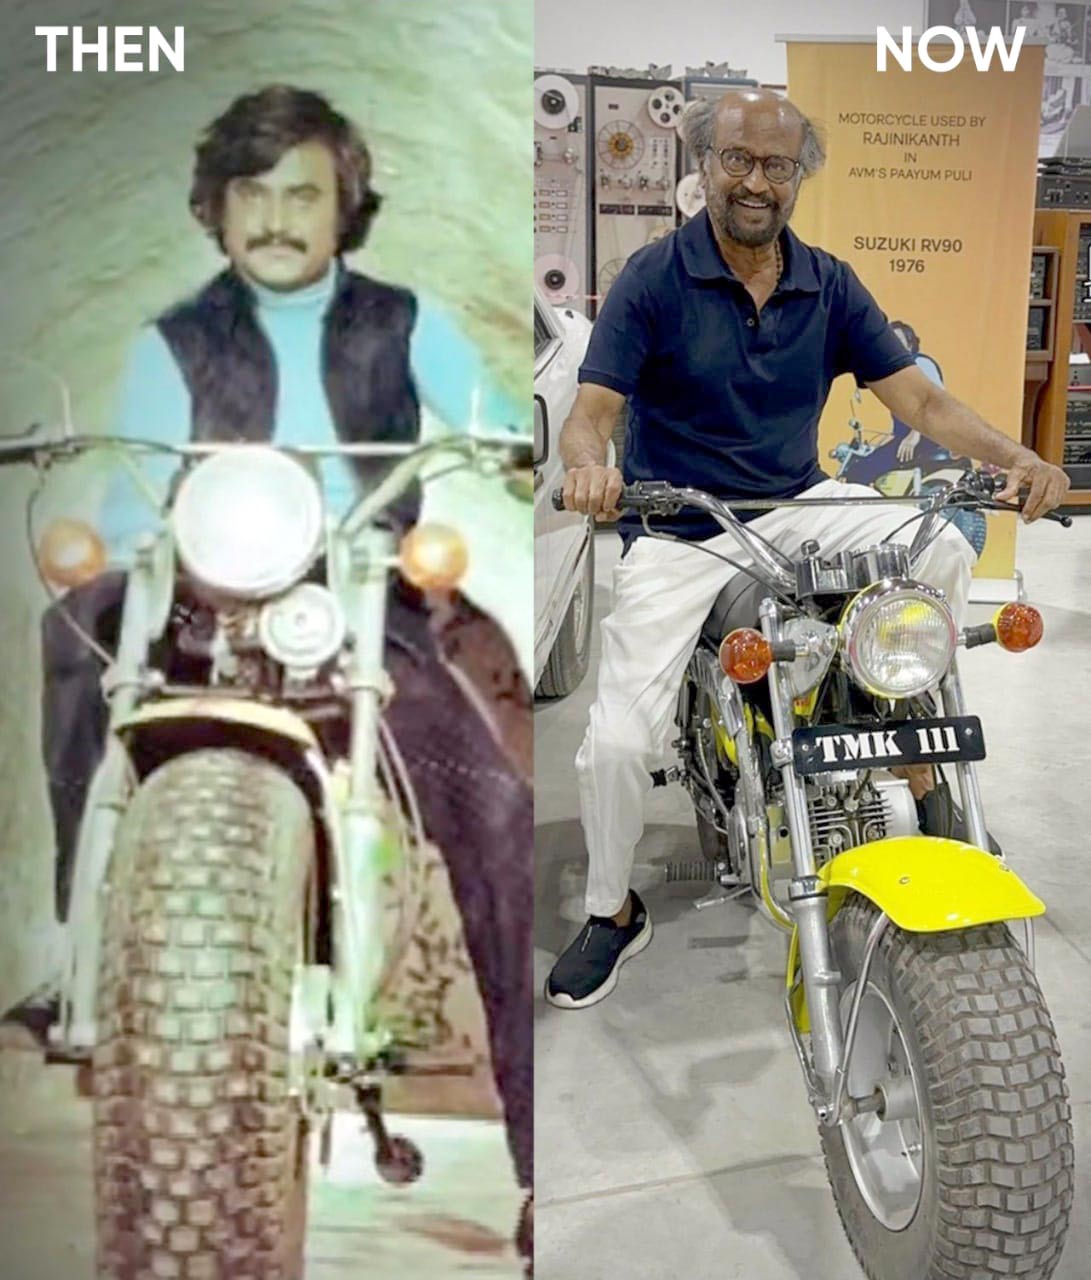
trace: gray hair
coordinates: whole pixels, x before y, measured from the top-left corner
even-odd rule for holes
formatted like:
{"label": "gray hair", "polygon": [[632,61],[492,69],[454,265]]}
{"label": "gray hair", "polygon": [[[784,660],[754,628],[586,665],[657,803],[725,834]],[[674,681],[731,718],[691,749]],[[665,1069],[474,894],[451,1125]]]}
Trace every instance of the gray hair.
{"label": "gray hair", "polygon": [[[697,98],[689,103],[683,114],[679,129],[684,144],[702,164],[707,156],[714,150],[715,120],[719,102],[708,98]],[[803,177],[811,177],[822,168],[826,160],[825,142],[819,126],[788,101],[783,101],[797,114],[803,129],[803,140],[799,157]]]}

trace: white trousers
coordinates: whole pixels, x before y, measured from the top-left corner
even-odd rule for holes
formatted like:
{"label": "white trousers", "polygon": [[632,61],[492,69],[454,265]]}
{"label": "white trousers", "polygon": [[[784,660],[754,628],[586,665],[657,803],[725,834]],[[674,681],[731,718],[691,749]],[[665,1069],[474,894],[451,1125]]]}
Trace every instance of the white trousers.
{"label": "white trousers", "polygon": [[[720,591],[739,571],[693,546],[640,536],[614,570],[612,611],[601,625],[602,648],[596,697],[586,734],[576,759],[582,821],[589,858],[586,906],[589,915],[609,916],[618,912],[626,901],[635,848],[644,830],[643,801],[651,786],[650,769],[663,759],[673,733],[673,718],[681,679],[709,611]],[[801,498],[874,497],[876,506],[817,507],[812,513],[790,508],[775,509],[758,517],[751,526],[786,554],[795,557],[805,539],[817,540],[822,557],[875,544],[912,517],[913,508],[885,504],[871,488],[826,480],[806,491]],[[965,609],[975,554],[966,537],[946,523],[914,567],[914,577],[944,591],[960,623]],[[704,544],[743,564],[750,560],[730,533],[721,533]],[[896,540],[909,545],[920,523],[911,523]]]}

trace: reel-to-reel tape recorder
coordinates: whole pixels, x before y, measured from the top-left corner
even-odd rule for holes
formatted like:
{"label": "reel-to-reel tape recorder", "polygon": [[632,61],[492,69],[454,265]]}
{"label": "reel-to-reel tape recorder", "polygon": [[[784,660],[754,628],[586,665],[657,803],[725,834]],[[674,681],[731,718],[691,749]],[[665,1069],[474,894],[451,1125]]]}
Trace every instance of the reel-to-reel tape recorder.
{"label": "reel-to-reel tape recorder", "polygon": [[758,83],[726,65],[708,65],[703,69],[689,68],[681,81],[670,78],[670,67],[652,67],[645,73],[614,68],[593,68],[588,76],[542,69],[534,80],[534,230],[536,283],[549,301],[577,309],[592,317],[625,263],[636,250],[658,239],[703,209],[704,197],[694,159],[686,154],[677,130],[687,102],[696,97],[718,97],[730,87]]}
{"label": "reel-to-reel tape recorder", "polygon": [[565,305],[589,314],[590,272],[588,224],[588,200],[590,168],[587,144],[587,77],[547,72],[538,74],[534,82],[534,242],[536,283],[548,300],[557,305]]}
{"label": "reel-to-reel tape recorder", "polygon": [[589,76],[590,126],[594,149],[594,185],[591,222],[592,251],[594,268],[594,313],[630,254],[672,230],[676,222],[674,200],[679,144],[676,128],[685,105],[680,85],[640,78]]}

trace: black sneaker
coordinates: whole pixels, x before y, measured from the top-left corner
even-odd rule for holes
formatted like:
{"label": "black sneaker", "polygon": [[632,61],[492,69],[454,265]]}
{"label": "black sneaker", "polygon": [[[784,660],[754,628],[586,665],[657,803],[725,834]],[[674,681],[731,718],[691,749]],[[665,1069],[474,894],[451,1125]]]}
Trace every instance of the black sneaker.
{"label": "black sneaker", "polygon": [[599,1002],[612,992],[616,985],[621,964],[644,949],[652,938],[652,924],[645,906],[635,891],[631,891],[632,913],[628,926],[619,926],[607,917],[592,916],[579,934],[557,960],[545,985],[545,997],[554,1006],[569,1009],[584,1008]]}
{"label": "black sneaker", "polygon": [[60,996],[58,984],[50,983],[38,989],[5,1012],[0,1017],[0,1048],[47,1048],[49,1030],[60,1018]]}

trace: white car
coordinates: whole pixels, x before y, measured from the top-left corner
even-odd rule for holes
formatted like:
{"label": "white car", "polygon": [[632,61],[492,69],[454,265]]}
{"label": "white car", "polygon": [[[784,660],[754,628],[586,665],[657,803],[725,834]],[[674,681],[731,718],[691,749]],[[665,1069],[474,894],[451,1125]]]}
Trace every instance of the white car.
{"label": "white car", "polygon": [[534,467],[535,611],[534,672],[538,697],[559,698],[572,692],[586,673],[590,659],[594,573],[593,523],[587,516],[552,509],[551,494],[563,485],[564,469],[558,450],[559,434],[577,393],[577,375],[591,331],[591,322],[579,312],[563,307],[552,307],[536,289],[534,300],[535,360],[534,371]]}

